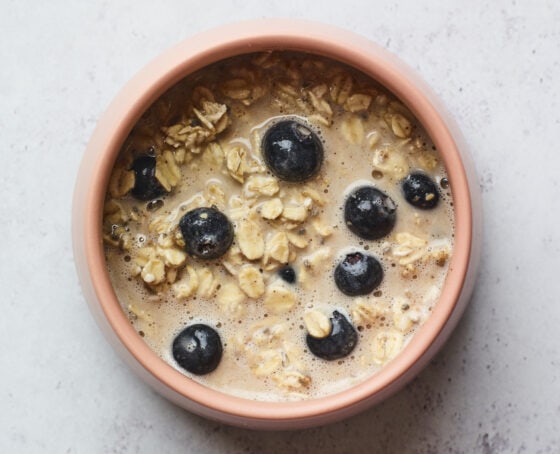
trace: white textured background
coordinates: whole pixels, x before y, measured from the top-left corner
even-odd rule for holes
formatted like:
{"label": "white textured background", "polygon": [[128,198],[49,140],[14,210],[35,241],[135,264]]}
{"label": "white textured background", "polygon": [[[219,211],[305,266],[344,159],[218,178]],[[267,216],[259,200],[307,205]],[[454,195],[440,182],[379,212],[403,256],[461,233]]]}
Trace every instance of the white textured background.
{"label": "white textured background", "polygon": [[[560,453],[560,145],[560,3],[556,1],[423,1],[335,0],[315,2],[249,0],[224,2],[183,1],[0,1],[0,428],[0,453],[118,453],[353,453]],[[298,432],[272,433],[246,431],[208,422],[171,405],[134,377],[107,345],[90,316],[77,283],[71,254],[70,205],[76,172],[87,141],[99,116],[119,89],[142,66],[169,46],[199,31],[233,20],[275,16],[309,18],[342,26],[379,42],[407,62],[433,87],[454,114],[472,148],[483,190],[485,223],[483,262],[473,301],[449,343],[426,370],[403,391],[370,411],[332,426]]]}

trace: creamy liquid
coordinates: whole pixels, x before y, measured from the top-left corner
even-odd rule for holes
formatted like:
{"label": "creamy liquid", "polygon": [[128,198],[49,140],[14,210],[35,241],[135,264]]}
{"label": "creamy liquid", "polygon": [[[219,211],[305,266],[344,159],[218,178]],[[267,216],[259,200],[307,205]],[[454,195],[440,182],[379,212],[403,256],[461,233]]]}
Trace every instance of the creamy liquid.
{"label": "creamy liquid", "polygon": [[[115,224],[125,226],[128,244],[121,248],[106,244],[107,266],[120,303],[141,336],[156,353],[171,365],[200,383],[230,394],[263,401],[297,400],[325,396],[347,388],[371,376],[393,358],[413,337],[436,303],[446,276],[453,239],[453,210],[444,167],[426,133],[405,108],[370,79],[340,64],[324,59],[296,53],[271,54],[281,62],[268,68],[256,64],[263,56],[238,57],[212,66],[186,78],[154,104],[132,132],[122,151],[123,156],[140,153],[150,147],[156,154],[172,147],[164,143],[166,133],[159,128],[174,124],[183,115],[190,118],[189,106],[193,88],[202,85],[210,90],[218,102],[228,105],[230,125],[213,140],[225,150],[241,146],[256,163],[262,162],[259,142],[269,126],[279,119],[296,118],[318,134],[323,143],[325,158],[319,175],[306,183],[279,182],[280,191],[272,197],[260,196],[247,202],[242,184],[230,176],[225,161],[220,164],[204,158],[204,150],[181,165],[181,180],[156,211],[148,211],[146,202],[140,202],[128,195],[118,198],[108,196],[108,200],[116,200],[130,219],[119,223],[105,221],[105,231],[109,232]],[[314,202],[306,221],[289,230],[311,241],[304,250],[291,245],[292,265],[299,279],[293,285],[282,283],[277,274],[280,265],[272,261],[265,266],[262,260],[242,260],[262,269],[265,286],[280,285],[295,292],[298,304],[286,313],[273,314],[263,304],[263,298],[247,298],[239,307],[226,309],[215,297],[226,283],[236,283],[237,279],[222,263],[228,259],[206,262],[189,257],[186,264],[196,270],[207,267],[220,287],[209,296],[192,295],[186,298],[177,298],[172,285],[188,278],[185,265],[174,268],[168,282],[147,286],[139,272],[138,256],[144,247],[157,245],[158,232],[150,232],[150,225],[157,217],[174,228],[183,214],[194,207],[215,205],[229,217],[237,230],[239,224],[237,203],[245,201],[243,208],[256,213],[263,202],[279,196],[286,204],[292,199],[298,200],[304,187],[313,188],[324,200],[324,206]],[[363,240],[348,230],[343,219],[344,202],[350,190],[363,185],[373,185],[390,196],[397,205],[397,222],[388,237],[372,241]],[[353,352],[343,360],[325,361],[307,351],[303,316],[309,310],[319,310],[328,315],[337,309],[358,329],[359,341]],[[206,323],[220,333],[224,349],[221,363],[215,371],[203,376],[195,376],[181,369],[172,358],[171,345],[175,336],[189,324]],[[349,251],[361,251],[372,255],[381,261],[385,278],[372,294],[362,297],[345,296],[335,285],[332,271]],[[420,210],[407,203],[400,189],[401,178],[415,169],[428,173],[438,185],[441,198],[435,210]],[[276,82],[292,83],[299,91],[325,83],[330,90],[324,97],[332,107],[331,126],[324,125],[312,116],[317,113],[307,100],[307,112],[303,112],[297,101],[286,102],[279,96]],[[266,86],[261,97],[248,105],[224,95],[221,85],[224,80],[239,78],[239,68],[257,69],[251,84]],[[352,113],[332,99],[332,80],[340,73],[352,76],[352,93],[364,93],[372,98],[368,109]],[[405,265],[417,249],[403,257],[406,248],[397,239],[399,233],[409,234],[426,242],[418,248],[420,258]],[[411,137],[397,137],[390,118],[396,113],[405,116],[412,124]],[[267,221],[258,216],[253,217],[267,240],[290,221]],[[281,352],[282,363],[270,371],[254,371],[259,363],[266,362],[266,351]],[[291,386],[285,372],[296,370],[311,379],[303,385]],[[330,252],[312,272],[305,265],[317,250]],[[356,316],[357,300],[367,307],[377,309],[378,315]],[[313,220],[333,228],[330,236],[322,237],[313,227]],[[210,199],[208,185],[223,189],[225,201]],[[402,159],[392,167],[379,157],[383,150]],[[271,332],[280,333],[269,344],[261,338]],[[300,73],[300,78],[287,76],[287,70]],[[292,356],[298,357],[294,367],[289,364]]]}

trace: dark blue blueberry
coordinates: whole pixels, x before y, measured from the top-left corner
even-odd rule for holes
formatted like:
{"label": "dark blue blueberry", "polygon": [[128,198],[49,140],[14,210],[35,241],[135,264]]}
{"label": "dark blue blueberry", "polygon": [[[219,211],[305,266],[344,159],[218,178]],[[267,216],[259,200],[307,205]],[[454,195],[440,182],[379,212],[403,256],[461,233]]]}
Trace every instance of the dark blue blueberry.
{"label": "dark blue blueberry", "polygon": [[185,244],[185,250],[191,255],[203,259],[215,259],[224,255],[232,244],[234,236],[234,230],[232,225],[226,216],[217,209],[213,207],[209,208],[204,207],[192,210],[186,213],[179,221],[179,225]]}
{"label": "dark blue blueberry", "polygon": [[202,324],[195,324],[186,328],[174,339],[172,347],[172,353],[174,358],[180,367],[194,374],[199,375],[206,374],[215,370],[221,360],[223,348],[219,334],[209,326]]}
{"label": "dark blue blueberry", "polygon": [[331,332],[327,337],[321,338],[315,338],[307,333],[306,342],[309,349],[315,356],[329,361],[339,359],[345,357],[351,353],[355,347],[358,341],[358,336],[356,331],[350,322],[341,314],[337,311],[334,311],[330,319],[331,323]]}
{"label": "dark blue blueberry", "polygon": [[264,160],[271,172],[280,179],[291,182],[300,182],[308,179],[318,173],[323,161],[323,146],[316,134],[303,124],[290,120],[286,120],[274,124],[265,133],[262,144]]}
{"label": "dark blue blueberry", "polygon": [[166,190],[161,185],[155,176],[156,160],[154,156],[140,156],[134,160],[131,168],[134,172],[135,176],[135,181],[134,186],[131,192],[134,197],[139,200],[146,201],[153,200],[166,194]]}
{"label": "dark blue blueberry", "polygon": [[422,173],[412,173],[405,178],[402,183],[402,189],[406,200],[415,207],[423,209],[431,209],[437,206],[440,197],[436,185],[430,177]]}
{"label": "dark blue blueberry", "polygon": [[348,197],[345,203],[344,216],[346,224],[351,231],[363,239],[372,240],[381,238],[390,233],[394,226],[396,219],[396,206],[392,199],[384,193],[372,186],[364,186],[354,190]]}
{"label": "dark blue blueberry", "polygon": [[363,254],[359,252],[355,252],[346,255],[343,261],[335,267],[334,277],[337,287],[345,294],[350,296],[365,295],[371,293],[381,282],[383,278],[383,270],[381,264],[372,256]]}
{"label": "dark blue blueberry", "polygon": [[289,283],[294,283],[296,280],[296,274],[294,269],[290,266],[285,266],[279,270],[279,274],[281,278],[285,281]]}

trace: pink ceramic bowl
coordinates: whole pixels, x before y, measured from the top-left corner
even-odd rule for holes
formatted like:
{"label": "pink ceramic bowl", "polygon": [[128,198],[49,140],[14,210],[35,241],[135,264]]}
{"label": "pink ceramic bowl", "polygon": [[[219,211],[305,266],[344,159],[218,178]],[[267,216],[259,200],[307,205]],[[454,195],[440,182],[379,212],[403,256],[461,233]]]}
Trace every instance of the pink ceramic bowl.
{"label": "pink ceramic bowl", "polygon": [[[471,295],[478,263],[480,239],[480,208],[478,186],[460,133],[428,87],[412,74],[411,70],[382,48],[356,35],[334,27],[296,20],[259,20],[229,25],[192,37],[166,52],[147,66],[126,85],[101,118],[84,155],[76,185],[73,208],[73,235],[76,264],[83,291],[93,314],[109,341],[133,370],[162,395],[188,410],[208,418],[239,426],[262,429],[291,429],[320,425],[350,416],[381,401],[402,387],[420,371],[441,347],[456,325]],[[102,207],[110,173],[122,143],[141,114],[165,91],[188,74],[218,60],[241,54],[272,49],[295,50],[326,56],[354,67],[371,76],[395,94],[416,116],[424,126],[443,157],[450,179],[456,218],[455,244],[449,272],[441,297],[428,320],[400,355],[368,380],[348,390],[328,397],[293,403],[257,402],[234,397],[206,388],[181,374],[155,355],[134,330],[118,303],[105,266],[102,238]]]}

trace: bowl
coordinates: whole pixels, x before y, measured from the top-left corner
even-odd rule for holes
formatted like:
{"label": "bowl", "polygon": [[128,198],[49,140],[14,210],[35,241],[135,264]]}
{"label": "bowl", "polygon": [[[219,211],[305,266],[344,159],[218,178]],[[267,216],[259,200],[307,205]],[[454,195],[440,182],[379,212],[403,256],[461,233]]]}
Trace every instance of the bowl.
{"label": "bowl", "polygon": [[[121,91],[100,119],[83,157],[76,184],[73,205],[73,243],[76,266],[83,292],[93,315],[109,342],[131,368],[159,393],[178,405],[201,416],[232,425],[257,429],[279,430],[301,428],[325,424],[348,417],[381,401],[400,389],[422,369],[442,346],[456,325],[467,304],[473,289],[479,257],[481,234],[479,190],[473,167],[460,132],[442,105],[427,86],[405,65],[381,47],[353,33],[334,27],[307,21],[277,19],[249,21],[228,25],[194,36],[165,52],[140,71]],[[440,152],[448,173],[454,200],[455,220],[455,243],[448,274],[440,298],[428,319],[401,353],[376,374],[347,390],[330,396],[296,402],[259,402],[231,396],[198,384],[168,365],[149,348],[133,328],[118,302],[106,269],[102,238],[102,208],[110,174],[121,145],[142,113],[165,91],[187,75],[214,62],[237,55],[268,50],[295,50],[328,57],[354,67],[381,83],[408,107],[424,127]]]}

